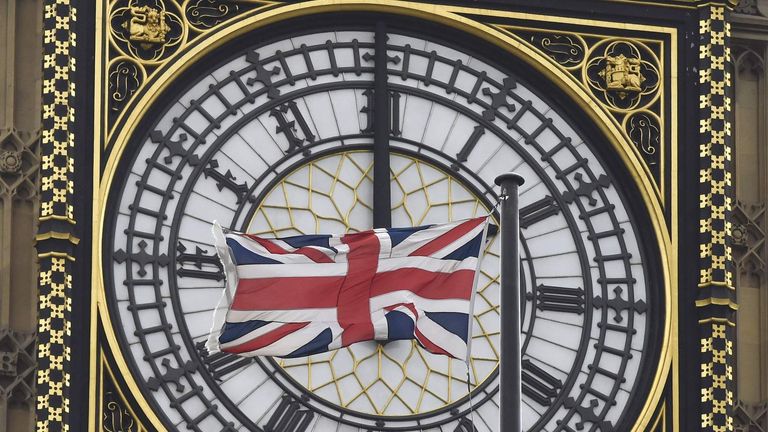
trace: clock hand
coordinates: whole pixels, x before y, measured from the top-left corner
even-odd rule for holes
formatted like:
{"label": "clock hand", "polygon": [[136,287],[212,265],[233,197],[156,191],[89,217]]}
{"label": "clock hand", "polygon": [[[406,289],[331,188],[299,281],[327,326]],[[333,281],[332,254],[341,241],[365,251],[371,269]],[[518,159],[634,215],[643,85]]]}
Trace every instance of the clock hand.
{"label": "clock hand", "polygon": [[[391,228],[391,203],[389,147],[390,123],[390,106],[387,73],[387,64],[390,59],[387,55],[386,48],[387,36],[385,22],[378,21],[375,28],[374,83],[374,145],[373,170],[374,174],[373,185],[373,228]],[[395,63],[400,58],[394,58]]]}

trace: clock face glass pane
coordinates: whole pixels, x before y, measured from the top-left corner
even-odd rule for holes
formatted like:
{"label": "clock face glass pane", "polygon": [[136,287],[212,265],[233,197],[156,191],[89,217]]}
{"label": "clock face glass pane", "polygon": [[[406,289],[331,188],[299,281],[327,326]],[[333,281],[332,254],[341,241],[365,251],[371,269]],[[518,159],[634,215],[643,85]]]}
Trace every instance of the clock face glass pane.
{"label": "clock face glass pane", "polygon": [[[374,133],[379,126],[390,130],[390,212],[393,226],[417,226],[491,214],[496,225],[494,178],[513,170],[527,179],[520,189],[523,419],[525,430],[614,430],[631,427],[631,415],[647,392],[648,378],[639,373],[657,356],[657,339],[650,329],[663,316],[654,259],[641,244],[638,228],[644,217],[630,210],[626,188],[598,155],[598,147],[578,132],[564,109],[547,101],[516,67],[506,67],[443,39],[390,27],[386,53],[375,53],[373,25],[289,34],[226,53],[227,59],[206,72],[194,75],[186,87],[158,100],[160,114],[146,130],[138,131],[120,164],[122,174],[113,182],[104,245],[106,290],[115,329],[136,382],[167,426],[204,431],[255,430],[329,431],[405,430],[463,430],[498,431],[499,289],[499,239],[492,229],[485,246],[476,289],[470,363],[430,354],[411,341],[364,342],[336,351],[298,359],[246,358],[206,352],[204,345],[224,285],[223,272],[212,245],[211,223],[266,236],[353,232],[371,229],[373,221]],[[387,79],[389,106],[385,124],[374,123],[375,80]],[[374,74],[375,57],[387,55],[387,77]]]}

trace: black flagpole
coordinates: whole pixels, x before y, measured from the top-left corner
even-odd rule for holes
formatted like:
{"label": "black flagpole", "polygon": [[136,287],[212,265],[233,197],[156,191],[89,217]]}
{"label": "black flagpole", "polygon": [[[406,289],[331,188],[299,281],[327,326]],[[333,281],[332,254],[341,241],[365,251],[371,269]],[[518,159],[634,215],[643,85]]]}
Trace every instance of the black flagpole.
{"label": "black flagpole", "polygon": [[520,339],[521,332],[520,307],[520,263],[518,246],[519,238],[519,228],[518,187],[524,183],[523,176],[510,172],[497,177],[494,182],[501,187],[500,202],[501,273],[501,282],[500,305],[501,314],[500,379],[500,430],[504,432],[518,432],[522,431],[521,420],[521,362]]}

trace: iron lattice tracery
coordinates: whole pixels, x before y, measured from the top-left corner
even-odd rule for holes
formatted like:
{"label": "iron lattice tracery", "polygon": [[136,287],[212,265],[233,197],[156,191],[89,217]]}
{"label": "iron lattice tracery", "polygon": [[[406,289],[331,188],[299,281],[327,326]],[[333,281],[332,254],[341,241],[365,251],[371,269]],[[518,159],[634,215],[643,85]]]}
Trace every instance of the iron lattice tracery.
{"label": "iron lattice tracery", "polygon": [[[332,403],[376,415],[417,414],[430,411],[424,397],[435,399],[431,405],[446,406],[466,396],[468,388],[464,365],[452,359],[447,359],[447,368],[435,370],[425,358],[432,356],[413,341],[392,342],[403,347],[383,346],[375,342],[365,343],[305,359],[280,360],[278,364],[311,393],[322,394],[330,387],[334,394],[327,397]],[[353,232],[368,229],[371,217],[372,154],[367,152],[348,152],[327,156],[311,162],[288,175],[273,187],[259,206],[247,230],[260,235],[283,236],[329,232]],[[396,220],[408,220],[412,227],[438,220],[451,220],[488,214],[489,210],[484,203],[452,176],[419,159],[393,153],[391,179],[394,195],[392,213],[403,212]],[[498,299],[487,294],[498,288],[498,273],[483,269],[484,284],[477,289],[475,325],[479,330],[471,337],[484,340],[490,349],[491,357],[472,357],[471,362],[473,375],[472,386],[476,388],[487,379],[498,363],[496,341],[490,338],[498,336],[498,331],[485,332],[482,317],[487,314],[498,316]],[[436,379],[446,380],[447,385],[441,393],[427,384]],[[355,392],[348,392],[347,379],[354,381]],[[499,258],[489,244],[485,252]],[[413,392],[400,391],[410,386],[415,388]],[[395,404],[402,405],[398,411],[393,409]],[[394,376],[392,370],[398,370],[402,373]],[[417,396],[408,399],[403,394]]]}

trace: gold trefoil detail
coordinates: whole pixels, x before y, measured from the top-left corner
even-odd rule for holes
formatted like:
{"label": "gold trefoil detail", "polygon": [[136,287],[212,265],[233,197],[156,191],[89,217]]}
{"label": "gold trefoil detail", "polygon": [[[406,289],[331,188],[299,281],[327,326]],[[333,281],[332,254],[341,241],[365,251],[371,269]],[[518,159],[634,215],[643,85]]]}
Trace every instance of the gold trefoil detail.
{"label": "gold trefoil detail", "polygon": [[146,44],[165,43],[166,34],[169,32],[170,28],[166,22],[166,11],[153,8],[149,6],[130,6],[131,19],[122,25],[129,30],[131,41],[142,42]]}

